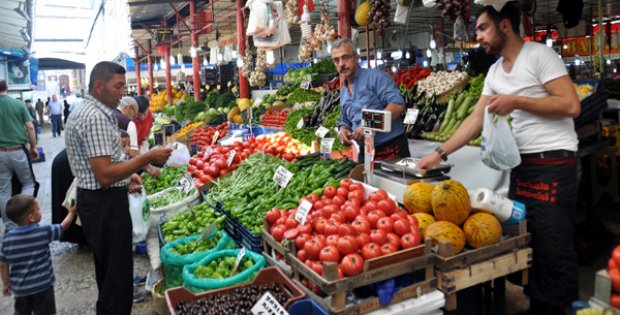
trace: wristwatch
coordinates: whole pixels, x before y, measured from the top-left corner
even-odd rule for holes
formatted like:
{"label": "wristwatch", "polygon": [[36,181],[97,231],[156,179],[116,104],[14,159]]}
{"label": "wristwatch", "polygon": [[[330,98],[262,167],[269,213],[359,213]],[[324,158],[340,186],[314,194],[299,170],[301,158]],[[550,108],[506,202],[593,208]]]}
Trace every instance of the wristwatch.
{"label": "wristwatch", "polygon": [[442,146],[437,146],[434,151],[438,153],[443,161],[447,161],[448,159],[448,157],[446,153],[441,147]]}

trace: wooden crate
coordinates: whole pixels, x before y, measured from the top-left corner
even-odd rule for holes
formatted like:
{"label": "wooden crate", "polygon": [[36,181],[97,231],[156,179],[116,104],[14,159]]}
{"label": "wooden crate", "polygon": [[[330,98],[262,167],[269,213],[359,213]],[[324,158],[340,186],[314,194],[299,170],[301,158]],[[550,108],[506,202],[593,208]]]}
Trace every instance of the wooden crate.
{"label": "wooden crate", "polygon": [[392,301],[396,302],[429,292],[436,288],[436,280],[433,273],[433,265],[434,257],[430,250],[430,240],[424,244],[388,255],[364,261],[364,271],[359,275],[337,279],[337,263],[323,263],[324,275],[319,275],[295,256],[294,243],[286,254],[286,260],[291,266],[293,273],[293,278],[300,284],[303,277],[315,284],[326,296],[325,298],[318,296],[305,287],[303,289],[312,297],[333,314],[364,314],[382,307],[377,298],[373,299],[367,299],[360,303],[352,305],[346,305],[347,294],[357,288],[399,276],[416,272],[423,272],[423,279],[406,288],[402,289]]}
{"label": "wooden crate", "polygon": [[[287,250],[269,234],[268,229],[264,228],[262,232],[262,237],[263,251],[262,253],[269,265],[277,266],[278,267],[289,276],[293,274],[291,266],[287,264],[286,255]],[[283,259],[279,259],[277,255],[283,256]]]}
{"label": "wooden crate", "polygon": [[456,293],[461,290],[514,273],[519,271],[523,271],[523,283],[527,283],[527,270],[531,266],[532,258],[532,249],[528,247],[514,250],[513,252],[486,259],[480,262],[464,267],[446,271],[436,270],[436,275],[438,283],[438,287],[446,296],[446,302],[445,309],[451,311],[457,309]]}
{"label": "wooden crate", "polygon": [[510,252],[515,249],[523,247],[530,243],[531,234],[527,232],[527,225],[525,219],[516,225],[510,225],[502,227],[505,235],[501,241],[494,245],[482,248],[469,250],[464,251],[456,255],[451,255],[451,244],[443,243],[439,243],[438,252],[436,255],[435,264],[435,269],[446,271],[469,266],[475,263],[495,257],[501,254]]}

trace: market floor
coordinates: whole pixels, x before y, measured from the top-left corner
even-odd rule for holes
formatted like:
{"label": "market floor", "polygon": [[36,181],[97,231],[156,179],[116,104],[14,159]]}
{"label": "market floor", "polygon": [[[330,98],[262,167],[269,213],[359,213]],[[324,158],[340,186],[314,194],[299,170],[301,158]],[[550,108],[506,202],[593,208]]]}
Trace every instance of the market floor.
{"label": "market floor", "polygon": [[[97,293],[92,255],[90,250],[79,248],[76,244],[55,242],[51,246],[52,257],[56,276],[55,294],[58,314],[95,314],[95,304],[97,297]],[[42,223],[47,224],[51,223],[51,167],[54,157],[65,148],[64,137],[52,137],[50,124],[46,123],[39,138],[39,145],[44,148],[46,161],[32,165],[36,176],[41,185],[37,201],[42,205]],[[595,272],[605,267],[612,248],[610,244],[596,256],[588,266],[580,266],[580,295],[582,299],[587,300],[593,295]],[[521,287],[508,284],[507,289],[507,314],[525,315],[529,306],[528,298],[524,295]],[[142,288],[145,298],[144,302],[133,304],[132,315],[150,315],[155,313],[151,305],[151,297]],[[134,274],[145,275],[149,264],[146,256],[134,256]],[[13,302],[13,297],[0,297],[0,315],[7,314],[12,314]],[[620,235],[620,228],[614,229],[613,227],[609,229]],[[612,243],[618,245],[618,236]],[[610,205],[610,210],[614,209],[615,205]],[[620,220],[612,220],[619,223]]]}

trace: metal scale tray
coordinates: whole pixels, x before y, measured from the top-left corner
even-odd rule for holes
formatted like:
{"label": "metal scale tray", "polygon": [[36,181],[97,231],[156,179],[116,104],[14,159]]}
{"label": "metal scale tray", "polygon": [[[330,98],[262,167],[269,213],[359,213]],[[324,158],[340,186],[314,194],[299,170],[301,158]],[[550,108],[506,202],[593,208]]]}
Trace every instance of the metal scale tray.
{"label": "metal scale tray", "polygon": [[420,160],[421,159],[409,157],[407,158],[381,161],[381,170],[396,173],[405,174],[420,178],[442,177],[449,172],[452,166],[451,164],[441,163],[433,168],[429,169],[419,169],[415,167]]}

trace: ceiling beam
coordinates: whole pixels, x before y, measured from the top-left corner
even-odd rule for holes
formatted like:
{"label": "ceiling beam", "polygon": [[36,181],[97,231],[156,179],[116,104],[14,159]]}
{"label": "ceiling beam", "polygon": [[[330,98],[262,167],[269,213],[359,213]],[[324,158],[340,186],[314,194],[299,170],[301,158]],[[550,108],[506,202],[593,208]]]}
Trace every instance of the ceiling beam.
{"label": "ceiling beam", "polygon": [[188,0],[141,0],[137,1],[130,1],[128,4],[130,7],[135,6],[152,5],[170,3],[174,3],[185,2]]}

